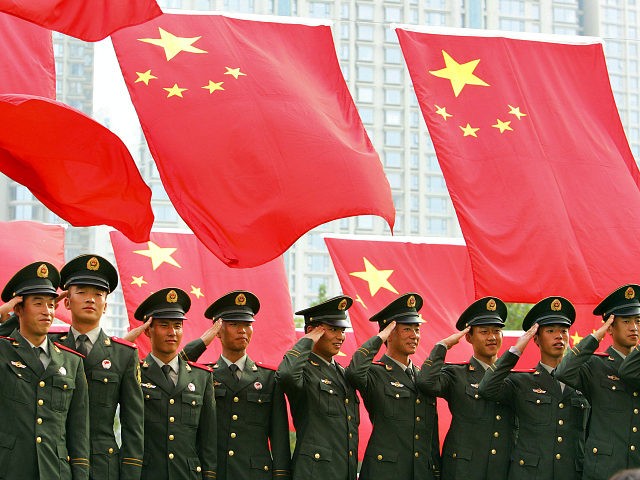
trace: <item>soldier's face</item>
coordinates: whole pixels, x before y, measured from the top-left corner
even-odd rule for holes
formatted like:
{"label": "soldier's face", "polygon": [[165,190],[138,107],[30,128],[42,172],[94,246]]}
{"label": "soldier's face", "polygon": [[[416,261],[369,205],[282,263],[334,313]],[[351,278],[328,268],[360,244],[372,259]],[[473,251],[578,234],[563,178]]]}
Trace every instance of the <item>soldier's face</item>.
{"label": "soldier's face", "polygon": [[561,358],[568,344],[569,336],[569,328],[563,325],[543,325],[545,326],[540,326],[534,338],[535,342],[540,347],[541,354],[545,354],[550,357]]}
{"label": "soldier's face", "polygon": [[313,348],[314,353],[329,361],[334,355],[338,354],[345,339],[345,328],[333,326],[326,324],[322,324],[325,330],[323,335],[316,343]]}
{"label": "soldier's face", "polygon": [[165,355],[170,355],[177,354],[183,335],[183,321],[175,319],[153,319],[150,328],[144,332],[150,337],[153,354],[157,352]]}
{"label": "soldier's face", "polygon": [[613,343],[622,347],[628,348],[632,348],[638,343],[640,322],[640,315],[636,315],[634,316],[616,316],[613,323],[609,328],[609,332],[612,336]]}
{"label": "soldier's face", "polygon": [[100,320],[107,307],[107,291],[94,286],[84,285],[73,285],[69,287],[67,296],[64,300],[64,304],[67,309],[71,311],[72,321],[90,325],[97,324]]}
{"label": "soldier's face", "polygon": [[23,301],[15,306],[14,310],[19,318],[20,324],[20,329],[23,335],[28,338],[35,336],[46,335],[54,319],[55,305],[55,297],[46,295],[28,295],[23,298]]}
{"label": "soldier's face", "polygon": [[393,353],[401,355],[411,355],[415,353],[420,340],[420,324],[397,324],[396,326],[389,336],[387,342],[387,348]]}
{"label": "soldier's face", "polygon": [[473,346],[474,356],[481,358],[492,357],[496,356],[501,347],[503,337],[502,328],[494,325],[478,326],[473,326],[470,332],[466,336],[467,341]]}
{"label": "soldier's face", "polygon": [[243,352],[248,346],[251,340],[253,329],[252,322],[240,321],[230,321],[224,320],[218,334],[223,348],[236,352]]}

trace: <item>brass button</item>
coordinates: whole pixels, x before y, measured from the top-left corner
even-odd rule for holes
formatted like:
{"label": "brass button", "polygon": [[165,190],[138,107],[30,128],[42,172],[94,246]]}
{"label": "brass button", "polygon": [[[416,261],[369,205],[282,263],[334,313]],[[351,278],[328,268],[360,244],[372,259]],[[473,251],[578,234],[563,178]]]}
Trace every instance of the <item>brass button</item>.
{"label": "brass button", "polygon": [[562,459],[561,458],[561,453],[560,455],[559,453],[555,455],[555,458],[558,460]]}
{"label": "brass button", "polygon": [[474,394],[474,399],[478,399],[479,397],[479,395],[478,394]]}
{"label": "brass button", "polygon": [[496,415],[495,419],[499,421],[500,419],[501,421],[502,416],[501,418],[501,415]]}
{"label": "brass button", "polygon": [[636,397],[638,396],[638,392],[633,392],[633,396]]}
{"label": "brass button", "polygon": [[233,415],[232,416],[232,420],[238,420],[238,416],[235,414]]}
{"label": "brass button", "polygon": [[196,405],[196,401],[194,400],[190,403],[194,406]]}
{"label": "brass button", "polygon": [[639,411],[636,407],[633,411],[634,414],[638,414]]}
{"label": "brass button", "polygon": [[540,399],[536,399],[536,404],[540,404]]}
{"label": "brass button", "polygon": [[638,428],[634,426],[632,429],[633,432],[636,433],[638,429],[636,429]]}
{"label": "brass button", "polygon": [[417,434],[413,437],[417,440],[419,440],[419,438],[420,438],[418,434]]}
{"label": "brass button", "polygon": [[352,417],[351,415],[348,415],[347,418],[349,421],[353,418]]}
{"label": "brass button", "polygon": [[40,387],[44,387],[45,386],[45,382],[44,381],[40,381],[39,384]]}
{"label": "brass button", "polygon": [[559,421],[558,419],[558,424],[560,425],[564,425],[564,422],[561,418]]}
{"label": "brass button", "polygon": [[616,390],[616,386],[614,384],[611,388],[612,390]]}
{"label": "brass button", "polygon": [[499,432],[494,432],[493,436],[496,438],[500,437],[499,436]]}
{"label": "brass button", "polygon": [[67,383],[66,385],[65,383],[63,386],[63,390],[64,388],[66,390],[68,387]]}
{"label": "brass button", "polygon": [[347,398],[345,398],[345,404],[349,404],[349,399]]}
{"label": "brass button", "polygon": [[37,424],[39,424],[39,425],[43,423],[43,422],[42,418],[37,418]]}
{"label": "brass button", "polygon": [[146,394],[145,397],[146,399],[150,399],[150,395]]}
{"label": "brass button", "polygon": [[351,450],[349,450],[349,456],[353,456],[353,451]]}
{"label": "brass button", "polygon": [[558,403],[560,404],[558,405],[560,409],[564,408],[564,403],[560,402],[562,403]]}
{"label": "brass button", "polygon": [[452,455],[452,458],[456,458],[457,457],[457,453],[454,452]]}
{"label": "brass button", "polygon": [[230,435],[231,438],[236,438],[236,436],[237,436],[235,432],[232,432]]}
{"label": "brass button", "polygon": [[419,423],[421,419],[418,415],[416,418],[417,423],[418,421]]}
{"label": "brass button", "polygon": [[377,458],[380,462],[383,458],[383,457],[380,453],[378,456],[377,454]]}
{"label": "brass button", "polygon": [[170,460],[174,459],[174,455],[173,453],[169,453],[168,457]]}
{"label": "brass button", "polygon": [[173,441],[175,437],[174,436],[173,434],[170,434],[168,438],[170,441]]}
{"label": "brass button", "polygon": [[592,451],[595,455],[596,453],[597,455],[598,449],[594,447]]}
{"label": "brass button", "polygon": [[421,402],[421,401],[418,397],[416,400],[416,404],[420,404]]}
{"label": "brass button", "polygon": [[170,416],[169,418],[169,422],[172,423],[174,423],[175,420],[173,416]]}
{"label": "brass button", "polygon": [[395,398],[399,398],[400,397],[398,393],[396,393],[395,396]]}
{"label": "brass button", "polygon": [[109,448],[108,451],[109,454],[113,454],[114,450],[113,448]]}
{"label": "brass button", "polygon": [[200,470],[202,470],[200,466],[198,466],[197,465],[196,470],[198,473],[202,471]]}
{"label": "brass button", "polygon": [[36,436],[36,441],[38,444],[42,442],[42,439],[39,435],[37,438]]}
{"label": "brass button", "polygon": [[234,456],[234,452],[233,450],[229,450],[228,455],[230,456]]}
{"label": "brass button", "polygon": [[236,403],[240,402],[239,401],[239,396],[238,398],[237,396],[233,398],[233,402]]}
{"label": "brass button", "polygon": [[331,388],[329,391],[330,394],[333,394],[334,392]]}
{"label": "brass button", "polygon": [[320,455],[319,453],[315,453],[314,456],[315,459],[320,459]]}
{"label": "brass button", "polygon": [[263,468],[264,471],[269,471],[269,468],[266,464]]}
{"label": "brass button", "polygon": [[525,464],[525,461],[521,459],[520,461],[519,459],[519,465],[521,465],[521,466]]}
{"label": "brass button", "polygon": [[492,449],[491,452],[492,455],[495,455],[497,453],[496,449]]}
{"label": "brass button", "polygon": [[45,403],[44,402],[42,399],[39,399],[37,402],[38,405],[41,406]]}
{"label": "brass button", "polygon": [[353,435],[350,431],[348,435],[350,439],[353,438]]}
{"label": "brass button", "polygon": [[104,378],[103,381],[104,383],[108,383],[108,378]]}
{"label": "brass button", "polygon": [[415,452],[414,455],[417,459],[419,456],[419,452]]}
{"label": "brass button", "polygon": [[633,445],[631,445],[630,448],[631,451],[635,451],[636,449],[637,448]]}
{"label": "brass button", "polygon": [[172,406],[175,402],[175,401],[172,397],[169,401],[169,402]]}
{"label": "brass button", "polygon": [[557,440],[560,444],[563,440],[563,437],[562,436],[558,436],[557,439]]}

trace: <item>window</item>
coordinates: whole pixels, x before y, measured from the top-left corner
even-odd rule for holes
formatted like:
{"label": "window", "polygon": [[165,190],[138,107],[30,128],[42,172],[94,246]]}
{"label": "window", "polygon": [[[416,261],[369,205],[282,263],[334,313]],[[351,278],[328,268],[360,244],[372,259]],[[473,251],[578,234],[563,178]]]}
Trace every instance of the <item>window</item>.
{"label": "window", "polygon": [[447,207],[447,203],[445,198],[437,197],[428,197],[428,209],[430,213],[442,214],[446,212]]}
{"label": "window", "polygon": [[447,233],[447,220],[439,218],[429,218],[428,225],[429,233],[437,235],[443,235]]}
{"label": "window", "polygon": [[372,5],[362,4],[358,4],[357,6],[358,18],[360,20],[373,20],[374,18],[374,12],[373,7]]}
{"label": "window", "polygon": [[[311,17],[322,18],[331,18],[331,4],[322,2],[309,2],[309,14]],[[232,1],[230,0],[224,0],[227,1]]]}
{"label": "window", "polygon": [[307,245],[310,247],[317,249],[323,249],[325,245],[321,234],[317,232],[311,232],[306,235],[307,239]]}
{"label": "window", "polygon": [[410,205],[411,211],[415,212],[419,211],[419,196],[416,194],[411,194],[410,197]]}
{"label": "window", "polygon": [[327,270],[329,267],[329,259],[328,255],[324,254],[306,254],[306,260],[307,268],[311,271],[321,272]]}
{"label": "window", "polygon": [[374,29],[372,25],[361,24],[357,26],[357,39],[365,41],[373,41],[374,37]]}
{"label": "window", "polygon": [[402,61],[400,49],[397,47],[385,47],[384,51],[385,59],[385,63],[400,64]]}
{"label": "window", "polygon": [[402,189],[402,176],[400,173],[394,172],[390,172],[388,173],[387,174],[387,178],[389,182],[391,189],[395,189],[398,190]]}
{"label": "window", "polygon": [[427,176],[427,189],[429,192],[440,193],[444,193],[447,191],[445,182],[443,176]]}
{"label": "window", "polygon": [[373,217],[371,216],[358,216],[357,219],[357,228],[360,229],[364,229],[371,230],[373,227]]}
{"label": "window", "polygon": [[390,22],[400,22],[402,19],[402,12],[401,8],[397,7],[385,7],[385,21]]}
{"label": "window", "polygon": [[447,17],[445,13],[439,12],[426,12],[425,15],[427,25],[434,26],[446,26],[447,22]]}
{"label": "window", "polygon": [[402,132],[397,130],[386,130],[385,133],[385,146],[394,147],[403,147],[402,136]]}
{"label": "window", "polygon": [[373,109],[369,108],[358,108],[362,122],[366,124],[372,124],[373,122],[374,116]]}
{"label": "window", "polygon": [[385,109],[385,124],[390,125],[395,125],[400,126],[402,122],[402,111],[394,109]]}
{"label": "window", "polygon": [[402,151],[392,151],[388,150],[384,152],[385,165],[386,167],[399,168],[402,166]]}
{"label": "window", "polygon": [[359,102],[370,103],[372,103],[374,94],[372,93],[374,92],[373,88],[369,87],[364,87],[361,86],[357,87],[357,97]]}
{"label": "window", "polygon": [[357,81],[372,82],[374,79],[374,71],[373,67],[369,66],[358,66],[357,69]]}
{"label": "window", "polygon": [[402,84],[402,69],[398,68],[385,68],[384,73],[385,71],[385,83],[390,84]]}
{"label": "window", "polygon": [[416,215],[411,215],[410,218],[410,233],[415,234],[419,233],[419,217]]}
{"label": "window", "polygon": [[357,48],[357,60],[362,61],[373,61],[374,51],[373,47],[370,46],[360,45]]}
{"label": "window", "polygon": [[506,18],[501,18],[499,21],[499,27],[501,30],[514,31],[525,31],[525,22],[521,20],[512,19]]}
{"label": "window", "polygon": [[401,92],[399,89],[390,89],[390,88],[384,90],[385,96],[385,103],[391,105],[400,105],[402,97]]}
{"label": "window", "polygon": [[340,45],[339,56],[340,60],[348,60],[349,58],[349,45],[345,43]]}

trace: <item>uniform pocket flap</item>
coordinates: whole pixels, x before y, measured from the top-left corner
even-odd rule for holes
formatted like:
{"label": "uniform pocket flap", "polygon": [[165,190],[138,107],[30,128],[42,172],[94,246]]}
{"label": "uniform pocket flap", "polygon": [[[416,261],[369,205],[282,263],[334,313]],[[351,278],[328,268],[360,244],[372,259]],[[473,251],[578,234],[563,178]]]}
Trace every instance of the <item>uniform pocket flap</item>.
{"label": "uniform pocket flap", "polygon": [[579,397],[577,398],[572,398],[571,401],[571,405],[574,407],[583,408],[581,409],[589,408],[589,405],[585,398]]}
{"label": "uniform pocket flap", "polygon": [[269,471],[271,468],[271,464],[272,462],[270,456],[261,455],[263,456],[255,456],[250,458],[250,468],[254,469],[258,469],[264,471]]}
{"label": "uniform pocket flap", "polygon": [[67,448],[65,444],[57,444],[57,450],[58,458],[66,460],[68,460],[68,456],[69,457]]}
{"label": "uniform pocket flap", "polygon": [[336,395],[338,394],[333,384],[328,384],[324,382],[321,381],[319,385],[320,390],[332,395]]}
{"label": "uniform pocket flap", "polygon": [[537,467],[539,462],[540,456],[532,453],[520,451],[515,451],[512,456],[512,461],[513,461],[521,466]]}
{"label": "uniform pocket flap", "polygon": [[195,472],[201,472],[202,470],[201,463],[199,458],[189,458],[187,459],[189,470]]}
{"label": "uniform pocket flap", "polygon": [[537,404],[550,404],[552,400],[550,395],[531,393],[530,393],[526,395],[525,400],[532,403]]}
{"label": "uniform pocket flap", "polygon": [[185,404],[189,404],[193,406],[200,405],[202,402],[202,397],[199,395],[191,393],[183,393],[182,396],[182,403]]}
{"label": "uniform pocket flap", "polygon": [[104,370],[93,370],[91,373],[91,379],[105,383],[110,383],[115,382],[116,384],[119,380],[119,376],[116,372],[111,372]]}
{"label": "uniform pocket flap", "polygon": [[317,461],[331,461],[332,451],[330,448],[324,447],[319,446],[311,444],[307,444],[302,447],[299,454],[307,456]]}
{"label": "uniform pocket flap", "polygon": [[613,380],[609,378],[603,378],[602,380],[601,378],[600,386],[608,390],[617,391],[625,391],[625,387],[623,383],[619,381]]}
{"label": "uniform pocket flap", "polygon": [[271,398],[270,394],[266,393],[254,392],[247,392],[247,401],[257,403],[267,403],[271,402]]}
{"label": "uniform pocket flap", "polygon": [[4,432],[0,433],[0,447],[2,448],[13,449],[16,439],[15,435],[11,435]]}
{"label": "uniform pocket flap", "polygon": [[391,385],[385,385],[385,395],[390,396],[396,398],[401,398],[410,397],[411,393],[408,388],[404,387],[395,387]]}
{"label": "uniform pocket flap", "polygon": [[612,455],[614,446],[612,442],[608,441],[608,442],[603,441],[601,442],[595,442],[593,447],[589,450],[585,449],[585,455],[589,454],[596,455],[605,455],[610,456]]}
{"label": "uniform pocket flap", "polygon": [[469,396],[475,398],[480,398],[478,386],[478,384],[473,384],[477,386],[473,387],[473,386],[469,384],[470,385],[466,385],[465,389],[465,393]]}
{"label": "uniform pocket flap", "polygon": [[75,381],[73,378],[64,376],[53,376],[52,379],[52,385],[57,388],[65,390],[71,389],[75,389]]}
{"label": "uniform pocket flap", "polygon": [[215,397],[225,397],[227,392],[227,389],[224,388],[214,387]]}
{"label": "uniform pocket flap", "polygon": [[145,399],[149,400],[150,399],[155,399],[153,400],[161,399],[162,395],[160,391],[156,388],[152,388],[146,387],[143,384],[142,390],[143,388],[143,394]]}
{"label": "uniform pocket flap", "polygon": [[394,463],[397,462],[398,453],[394,451],[377,451],[379,452],[374,452],[370,454],[371,457],[379,462],[390,462]]}
{"label": "uniform pocket flap", "polygon": [[463,447],[458,447],[454,446],[448,451],[446,455],[452,458],[457,459],[461,459],[470,461],[472,457],[472,449]]}

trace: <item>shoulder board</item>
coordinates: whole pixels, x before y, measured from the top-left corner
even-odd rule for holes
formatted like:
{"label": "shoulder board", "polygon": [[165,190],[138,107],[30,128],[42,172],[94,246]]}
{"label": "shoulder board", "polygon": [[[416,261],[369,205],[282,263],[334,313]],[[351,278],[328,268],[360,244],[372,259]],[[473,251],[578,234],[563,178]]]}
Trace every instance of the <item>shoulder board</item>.
{"label": "shoulder board", "polygon": [[57,342],[53,342],[55,346],[56,346],[61,350],[63,350],[74,354],[82,358],[85,358],[85,356],[74,350],[62,344]]}
{"label": "shoulder board", "polygon": [[384,362],[376,361],[372,361],[372,364],[375,365],[381,366],[384,367],[385,365],[385,363]]}
{"label": "shoulder board", "polygon": [[609,357],[609,354],[606,352],[595,352],[592,354],[598,356],[603,357]]}
{"label": "shoulder board", "polygon": [[255,364],[259,367],[274,371],[277,371],[278,369],[279,368],[272,365],[269,365],[262,362],[255,362]]}
{"label": "shoulder board", "polygon": [[110,337],[113,342],[135,349],[137,349],[137,345],[124,339],[117,337],[114,336]]}
{"label": "shoulder board", "polygon": [[190,366],[204,370],[208,372],[212,372],[213,370],[212,368],[206,365],[190,361],[187,362]]}
{"label": "shoulder board", "polygon": [[15,340],[14,338],[6,336],[0,336],[0,339],[5,340],[12,342],[16,341]]}
{"label": "shoulder board", "polygon": [[515,368],[510,371],[513,373],[535,373],[537,370],[534,368],[518,368],[520,369]]}

